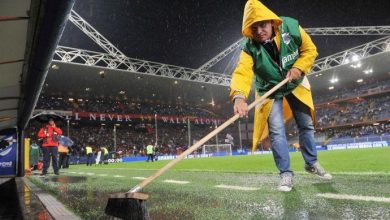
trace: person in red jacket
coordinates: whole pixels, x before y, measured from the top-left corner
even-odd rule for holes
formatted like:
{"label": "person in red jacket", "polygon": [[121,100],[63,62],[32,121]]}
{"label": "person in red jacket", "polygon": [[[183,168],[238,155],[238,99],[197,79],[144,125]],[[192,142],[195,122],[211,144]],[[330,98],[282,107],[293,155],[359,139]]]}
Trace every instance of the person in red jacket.
{"label": "person in red jacket", "polygon": [[46,175],[48,169],[50,165],[50,155],[52,158],[52,164],[54,171],[55,175],[59,175],[58,162],[57,156],[58,152],[58,135],[62,135],[62,130],[55,125],[54,119],[50,118],[48,124],[41,128],[39,132],[38,133],[38,137],[43,139],[42,149],[43,153],[43,168],[42,175]]}

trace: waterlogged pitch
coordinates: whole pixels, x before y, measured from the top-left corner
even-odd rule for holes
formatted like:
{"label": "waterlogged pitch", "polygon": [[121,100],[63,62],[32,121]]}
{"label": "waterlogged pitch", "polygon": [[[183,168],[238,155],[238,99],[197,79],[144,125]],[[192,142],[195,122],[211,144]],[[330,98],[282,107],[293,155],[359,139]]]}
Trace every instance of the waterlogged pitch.
{"label": "waterlogged pitch", "polygon": [[[271,155],[224,157],[189,159],[181,162],[171,171],[165,174],[144,189],[144,192],[150,195],[148,202],[151,219],[315,219],[390,219],[390,147],[382,148],[329,151],[319,152],[319,158],[321,163],[334,177],[332,181],[324,181],[304,172],[303,167],[303,161],[300,153],[291,153],[292,163],[292,168],[295,172],[294,188],[290,193],[276,191],[279,178]],[[110,219],[104,213],[108,194],[115,192],[125,192],[163,166],[168,161],[160,161],[153,163],[137,162],[94,166],[90,167],[83,165],[71,166],[70,169],[62,170],[60,176],[50,176],[43,178],[36,176],[29,177],[35,184],[51,192],[67,206],[84,219]]]}

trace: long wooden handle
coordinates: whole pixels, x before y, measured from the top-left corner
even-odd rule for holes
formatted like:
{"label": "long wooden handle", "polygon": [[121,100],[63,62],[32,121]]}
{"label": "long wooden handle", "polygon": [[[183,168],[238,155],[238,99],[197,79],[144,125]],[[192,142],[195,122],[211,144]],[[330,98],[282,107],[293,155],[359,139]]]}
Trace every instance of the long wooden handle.
{"label": "long wooden handle", "polygon": [[[199,141],[190,147],[185,151],[173,160],[171,161],[155,173],[127,192],[130,193],[134,193],[138,192],[161,175],[170,169],[180,161],[193,152],[214,136],[220,132],[239,118],[239,114],[237,113],[221,125],[204,137]],[[264,94],[261,98],[254,101],[248,107],[248,111],[255,107],[257,105],[264,102],[266,98],[267,98],[274,92],[286,83],[287,83],[288,79],[286,78]]]}

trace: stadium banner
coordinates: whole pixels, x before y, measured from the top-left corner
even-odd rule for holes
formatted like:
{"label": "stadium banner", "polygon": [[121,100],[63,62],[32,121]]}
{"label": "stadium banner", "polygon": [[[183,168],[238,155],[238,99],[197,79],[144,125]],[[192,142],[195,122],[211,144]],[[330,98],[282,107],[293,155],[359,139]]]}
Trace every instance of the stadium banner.
{"label": "stadium banner", "polygon": [[328,146],[320,145],[316,145],[316,147],[317,151],[328,150],[327,147]]}
{"label": "stadium banner", "polygon": [[232,153],[233,156],[246,155],[248,155],[248,151],[245,149],[236,149],[238,150],[233,150]]}
{"label": "stadium banner", "polygon": [[146,156],[140,156],[138,157],[124,157],[122,158],[122,162],[133,162],[142,161],[146,161],[148,157]]}
{"label": "stadium banner", "polygon": [[361,142],[351,143],[335,144],[331,144],[327,145],[327,149],[330,150],[347,149],[366,148],[382,147],[386,147],[389,146],[390,142],[386,141],[374,141],[372,142]]}
{"label": "stadium banner", "polygon": [[[87,156],[77,156],[71,155],[69,160],[69,164],[73,165],[80,164],[86,164],[87,160]],[[123,162],[124,158],[111,158],[110,155],[108,160],[107,158],[107,162],[110,163],[117,163],[126,162],[128,161],[124,161]],[[92,164],[96,164],[96,155],[93,155],[91,161],[92,159]],[[101,162],[103,162],[102,160]]]}
{"label": "stadium banner", "polygon": [[[219,125],[223,123],[226,119],[217,118],[213,118],[190,116],[164,115],[131,114],[106,113],[92,112],[81,112],[61,111],[53,110],[53,112],[62,116],[67,120],[77,120],[75,121],[86,120],[100,122],[113,122],[117,123],[126,122],[130,122],[133,120],[137,120],[153,122],[155,118],[159,121],[164,123],[171,124],[187,124],[188,120],[194,124],[199,125]],[[35,110],[34,113],[35,114],[40,112],[44,110]]]}
{"label": "stadium banner", "polygon": [[248,155],[253,155],[268,154],[272,154],[272,151],[256,151],[254,152],[248,152]]}
{"label": "stadium banner", "polygon": [[13,129],[8,129],[0,131],[0,176],[12,176],[16,175],[16,171],[17,145],[17,133],[16,129],[12,128]]}
{"label": "stadium banner", "polygon": [[187,124],[189,120],[195,124],[207,125],[216,124],[220,124],[224,121],[221,119],[205,118],[201,117],[185,116],[177,116],[159,115],[153,116],[155,115],[132,114],[128,114],[106,113],[84,112],[74,112],[72,115],[73,119],[76,120],[86,119],[92,121],[96,121],[103,122],[107,121],[118,122],[130,122],[134,119],[139,119],[143,121],[148,121],[152,122],[155,117],[159,121],[170,124]]}
{"label": "stadium banner", "polygon": [[[134,162],[145,161],[146,161],[148,157],[146,156],[125,156],[121,158],[112,159],[114,158],[108,159],[108,163]],[[191,154],[186,157],[186,159],[201,158],[213,157],[224,156],[228,156],[228,154],[226,153],[210,153],[206,154]],[[75,164],[85,164],[87,160],[87,156],[70,156],[70,164],[74,165]],[[157,160],[171,160],[175,159],[178,155],[158,155],[157,157],[156,155]],[[232,154],[233,156],[248,155],[248,151],[233,151]],[[95,156],[93,156],[93,163],[95,163]],[[262,152],[264,153],[259,152],[259,154],[267,153],[271,153],[269,152]]]}

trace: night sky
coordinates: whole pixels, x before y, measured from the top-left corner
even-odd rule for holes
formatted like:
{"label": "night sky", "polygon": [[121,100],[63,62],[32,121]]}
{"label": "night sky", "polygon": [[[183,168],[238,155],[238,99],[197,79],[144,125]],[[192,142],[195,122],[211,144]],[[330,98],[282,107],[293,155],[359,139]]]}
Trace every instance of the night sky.
{"label": "night sky", "polygon": [[[240,0],[138,0],[78,0],[73,9],[118,48],[129,57],[193,68],[197,68],[242,37],[241,32],[243,10],[246,0]],[[317,0],[263,0],[262,2],[279,16],[287,16],[295,18],[299,21],[302,27],[372,26],[390,25],[390,0],[369,1],[364,0],[335,0],[331,1]],[[384,36],[343,36],[339,37],[333,36],[312,36],[313,41],[317,44],[320,57],[326,56],[379,38]],[[69,22],[65,30],[59,45],[104,52],[74,25]],[[212,71],[223,72],[231,58],[227,58],[216,67]]]}

